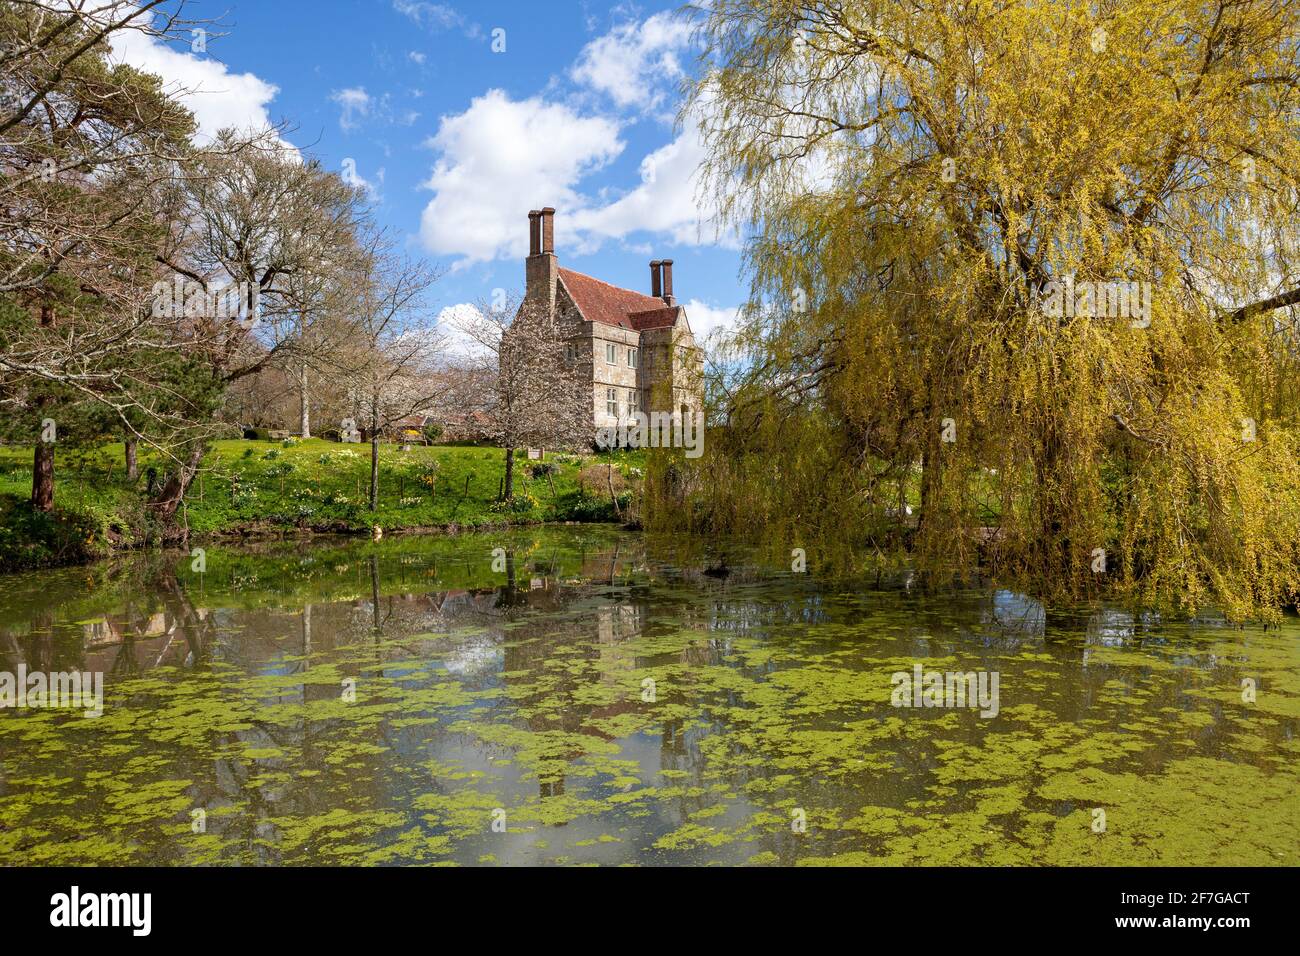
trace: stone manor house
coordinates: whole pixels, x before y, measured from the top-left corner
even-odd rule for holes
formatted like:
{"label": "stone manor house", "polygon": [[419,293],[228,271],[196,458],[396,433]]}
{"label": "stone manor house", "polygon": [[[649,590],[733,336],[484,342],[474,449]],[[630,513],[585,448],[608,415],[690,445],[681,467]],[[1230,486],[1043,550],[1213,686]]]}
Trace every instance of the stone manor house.
{"label": "stone manor house", "polygon": [[614,286],[587,275],[559,266],[554,247],[554,207],[529,212],[530,248],[526,263],[526,287],[523,308],[535,307],[541,314],[554,317],[566,343],[566,359],[590,385],[592,429],[610,426],[636,412],[698,413],[702,409],[701,357],[683,307],[676,302],[673,291],[672,259],[650,261],[650,293],[646,294]]}

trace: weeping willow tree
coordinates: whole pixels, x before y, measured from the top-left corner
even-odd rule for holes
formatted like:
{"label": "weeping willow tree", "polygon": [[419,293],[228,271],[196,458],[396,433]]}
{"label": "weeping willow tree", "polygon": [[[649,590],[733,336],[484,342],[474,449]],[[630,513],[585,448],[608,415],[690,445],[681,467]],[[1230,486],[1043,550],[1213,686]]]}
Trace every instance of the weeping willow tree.
{"label": "weeping willow tree", "polygon": [[1122,3],[716,0],[701,14],[702,67],[684,113],[706,143],[705,186],[727,220],[745,228],[752,292],[743,327],[728,346],[741,356],[739,374],[713,382],[715,429],[694,475],[674,482],[683,508],[656,508],[661,524],[683,514],[717,529],[762,529],[793,544],[846,540],[858,546],[904,542],[923,569],[963,571],[977,564],[1033,580],[1041,593],[1078,595],[1116,588],[1146,602],[1192,609],[1213,602],[1237,616],[1272,612],[1300,593],[1300,420],[1297,329],[1300,141],[1300,6],[1283,0],[1126,0]]}

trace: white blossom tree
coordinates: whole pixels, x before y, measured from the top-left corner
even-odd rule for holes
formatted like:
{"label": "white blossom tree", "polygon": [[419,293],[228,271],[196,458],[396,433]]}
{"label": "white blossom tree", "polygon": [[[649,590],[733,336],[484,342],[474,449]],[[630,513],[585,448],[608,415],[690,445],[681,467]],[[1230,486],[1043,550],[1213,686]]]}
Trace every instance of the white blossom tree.
{"label": "white blossom tree", "polygon": [[592,420],[593,393],[581,373],[582,365],[569,354],[564,332],[549,311],[524,297],[507,297],[504,302],[483,303],[461,315],[456,326],[470,344],[468,364],[480,374],[472,378],[489,384],[482,394],[468,400],[490,413],[494,438],[504,449],[503,498],[508,501],[514,497],[514,450],[524,446],[579,447],[593,441]]}

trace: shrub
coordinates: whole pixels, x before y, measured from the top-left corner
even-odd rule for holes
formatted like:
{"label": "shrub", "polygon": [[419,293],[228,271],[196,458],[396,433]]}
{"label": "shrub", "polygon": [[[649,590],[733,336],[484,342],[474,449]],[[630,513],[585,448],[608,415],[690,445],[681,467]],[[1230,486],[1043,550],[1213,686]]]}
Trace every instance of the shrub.
{"label": "shrub", "polygon": [[585,522],[611,522],[617,520],[618,516],[611,501],[607,497],[603,499],[575,498],[558,517],[567,520]]}
{"label": "shrub", "polygon": [[580,486],[585,493],[598,497],[602,495],[608,496],[611,478],[615,495],[619,494],[625,490],[626,482],[621,471],[616,466],[612,471],[612,476],[607,464],[592,464],[581,469],[578,478]]}
{"label": "shrub", "polygon": [[526,491],[517,491],[513,497],[507,500],[494,503],[493,510],[515,514],[527,514],[535,510],[538,506],[538,500]]}
{"label": "shrub", "polygon": [[440,463],[436,460],[423,463],[416,469],[414,476],[417,482],[432,491],[435,487],[440,468]]}
{"label": "shrub", "polygon": [[249,440],[266,441],[270,441],[269,429],[258,427],[252,427],[244,429],[244,438]]}
{"label": "shrub", "polygon": [[2,496],[0,500],[0,570],[11,571],[85,562],[105,556],[109,549],[109,516],[88,508],[59,506],[49,513],[34,509],[29,501],[12,496]]}

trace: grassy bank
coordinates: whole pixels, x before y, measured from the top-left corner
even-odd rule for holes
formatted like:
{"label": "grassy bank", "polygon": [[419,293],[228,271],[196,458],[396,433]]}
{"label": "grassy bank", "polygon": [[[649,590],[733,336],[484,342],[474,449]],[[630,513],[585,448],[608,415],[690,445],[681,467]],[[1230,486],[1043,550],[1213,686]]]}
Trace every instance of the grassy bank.
{"label": "grassy bank", "polygon": [[[589,455],[547,454],[545,463],[528,461],[522,450],[515,455],[515,498],[507,504],[499,499],[503,469],[503,451],[490,447],[381,445],[378,509],[368,509],[370,446],[294,439],[282,442],[235,440],[215,442],[179,516],[195,536],[369,531],[376,524],[385,531],[463,529],[553,521],[611,521],[624,513],[643,472],[641,452]],[[141,449],[137,480],[126,479],[122,444],[106,444],[92,448],[59,449],[56,455],[56,509],[50,516],[33,512],[26,502],[30,494],[32,448],[0,445],[0,571],[88,561],[116,549],[149,544],[150,532],[146,504],[151,471],[160,477],[166,466],[160,455]],[[611,500],[606,471],[611,463],[619,513]]]}

